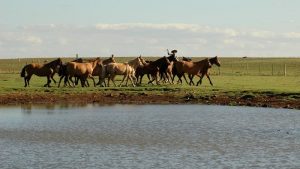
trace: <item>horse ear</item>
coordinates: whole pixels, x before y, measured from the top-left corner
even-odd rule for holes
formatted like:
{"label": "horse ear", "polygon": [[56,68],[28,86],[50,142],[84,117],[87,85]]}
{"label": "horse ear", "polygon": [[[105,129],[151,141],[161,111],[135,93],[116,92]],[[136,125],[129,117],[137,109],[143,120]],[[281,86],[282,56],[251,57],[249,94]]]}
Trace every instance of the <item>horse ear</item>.
{"label": "horse ear", "polygon": [[111,58],[114,58],[114,55],[112,54]]}

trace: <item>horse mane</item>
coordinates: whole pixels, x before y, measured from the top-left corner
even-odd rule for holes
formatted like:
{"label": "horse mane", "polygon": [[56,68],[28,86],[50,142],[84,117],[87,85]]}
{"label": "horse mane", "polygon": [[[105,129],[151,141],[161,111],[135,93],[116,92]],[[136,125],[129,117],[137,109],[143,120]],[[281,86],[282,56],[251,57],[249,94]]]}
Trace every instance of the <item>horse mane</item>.
{"label": "horse mane", "polygon": [[53,67],[61,64],[62,62],[61,58],[59,58],[57,59],[52,61],[43,65],[46,67]]}
{"label": "horse mane", "polygon": [[116,62],[114,58],[115,57],[112,57],[108,58],[102,61],[103,64],[114,63]]}

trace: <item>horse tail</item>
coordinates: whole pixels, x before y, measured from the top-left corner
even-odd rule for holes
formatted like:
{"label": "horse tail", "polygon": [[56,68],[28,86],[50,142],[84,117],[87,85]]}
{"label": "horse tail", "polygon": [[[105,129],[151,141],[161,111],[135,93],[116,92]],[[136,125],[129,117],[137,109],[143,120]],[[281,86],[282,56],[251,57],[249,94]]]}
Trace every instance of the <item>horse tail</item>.
{"label": "horse tail", "polygon": [[26,70],[27,66],[28,65],[24,66],[21,72],[21,77],[25,77],[25,72]]}

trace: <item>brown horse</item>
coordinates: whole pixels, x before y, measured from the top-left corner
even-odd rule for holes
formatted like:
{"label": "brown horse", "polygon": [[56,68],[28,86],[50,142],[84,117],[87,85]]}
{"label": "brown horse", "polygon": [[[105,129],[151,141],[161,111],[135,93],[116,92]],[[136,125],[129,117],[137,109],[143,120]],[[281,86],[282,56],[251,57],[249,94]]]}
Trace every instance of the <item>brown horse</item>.
{"label": "brown horse", "polygon": [[[95,85],[101,85],[101,79],[103,78],[102,75],[102,67],[100,66],[96,66],[94,70],[93,71],[92,75],[95,76],[99,76],[99,79],[97,84]],[[114,55],[113,55],[109,58],[104,60],[100,60],[100,62],[102,65],[103,66],[104,66],[110,63],[116,63],[115,58],[114,60]],[[106,86],[105,81],[103,81],[105,86]]]}
{"label": "brown horse", "polygon": [[86,81],[88,77],[92,79],[94,84],[94,86],[96,86],[95,81],[92,75],[93,71],[96,67],[100,65],[100,61],[101,60],[97,59],[91,62],[86,63],[68,62],[66,66],[67,75],[68,79],[72,82],[73,87],[75,87],[74,83],[72,79],[72,77],[76,76],[80,78],[82,81],[82,87],[86,86],[85,85],[85,81]]}
{"label": "brown horse", "polygon": [[[164,77],[166,77],[166,79],[170,82],[168,73],[167,72],[168,68],[172,61],[177,61],[177,59],[175,55],[171,55],[167,57],[165,56],[154,61],[149,63],[149,65],[153,70],[154,71],[155,71],[157,67],[159,69],[160,79],[157,83]],[[153,82],[156,79],[152,79],[148,84]]]}
{"label": "brown horse", "polygon": [[138,57],[133,60],[132,60],[127,63],[110,63],[104,66],[105,68],[105,73],[107,77],[108,75],[108,86],[109,88],[110,79],[113,83],[115,87],[116,86],[115,81],[114,79],[116,75],[123,75],[123,78],[119,86],[121,86],[125,79],[126,77],[126,87],[128,83],[128,80],[129,78],[133,86],[135,86],[136,81],[135,74],[135,69],[136,71],[137,67],[142,66],[142,64],[140,58],[141,57]]}
{"label": "brown horse", "polygon": [[[170,67],[168,67],[168,72],[169,74],[173,75],[171,76],[172,78],[172,83],[174,83],[174,80],[178,73],[177,74],[176,65],[175,67],[173,62],[173,66],[171,71],[170,69],[172,68]],[[193,59],[189,58],[183,56],[182,58],[182,62],[183,61],[191,62],[192,60]],[[179,81],[182,85],[182,80],[180,79],[178,79],[177,83],[179,83]],[[192,78],[190,74],[189,73],[189,77]],[[170,72],[172,71],[172,73],[169,73]]]}
{"label": "brown horse", "polygon": [[[136,77],[139,84],[140,84],[142,83],[142,79],[145,74],[146,74],[149,80],[148,84],[153,82],[153,79],[154,81],[155,79],[157,84],[158,84],[158,80],[159,68],[152,63],[152,61],[147,61],[141,57],[140,56],[141,63],[142,61],[143,66],[137,68],[136,71]],[[149,75],[151,75],[152,80],[151,80]],[[168,63],[168,60],[167,61]]]}
{"label": "brown horse", "polygon": [[[60,81],[59,79],[58,87],[60,87],[61,80],[64,78],[65,78],[64,81],[64,86],[66,86],[68,81],[67,74],[67,63],[65,63],[61,65],[58,71],[58,75],[60,76]],[[76,59],[70,62],[72,62],[83,63],[83,59],[81,58],[77,58],[79,59]]]}
{"label": "brown horse", "polygon": [[29,82],[33,74],[39,76],[46,76],[47,78],[47,83],[43,86],[46,87],[46,86],[50,87],[51,80],[50,79],[53,74],[57,68],[57,67],[62,65],[62,60],[59,58],[51,62],[44,64],[35,63],[29,64],[24,66],[21,72],[21,77],[24,77],[25,87],[29,86]]}
{"label": "brown horse", "polygon": [[[200,78],[198,82],[197,81],[197,86],[202,83],[202,80],[205,75],[206,75],[209,80],[211,85],[213,86],[213,84],[209,76],[209,69],[213,66],[211,65],[215,64],[220,67],[220,63],[217,57],[216,55],[216,57],[208,59],[207,57],[206,59],[196,62],[178,61],[175,65],[178,72],[177,76],[178,76],[181,81],[181,77],[183,76],[186,82],[187,83],[191,85],[193,83],[192,80],[193,76],[197,76]],[[185,73],[189,73],[187,74],[191,75],[190,80],[190,82],[188,83],[184,74]]]}

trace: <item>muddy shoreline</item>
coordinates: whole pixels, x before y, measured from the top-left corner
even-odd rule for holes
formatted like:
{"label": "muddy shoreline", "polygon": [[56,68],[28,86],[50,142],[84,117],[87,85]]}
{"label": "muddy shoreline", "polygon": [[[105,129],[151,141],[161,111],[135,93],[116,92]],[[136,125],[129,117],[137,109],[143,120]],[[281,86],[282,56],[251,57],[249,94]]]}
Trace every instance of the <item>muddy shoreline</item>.
{"label": "muddy shoreline", "polygon": [[206,104],[238,106],[267,107],[279,108],[300,109],[300,99],[298,95],[294,96],[286,95],[283,94],[271,95],[267,93],[262,93],[254,95],[240,93],[233,96],[225,93],[221,93],[209,95],[197,95],[189,93],[185,94],[172,93],[165,93],[159,94],[155,93],[143,93],[119,92],[113,91],[115,92],[103,92],[81,93],[61,93],[57,94],[53,93],[17,93],[9,93],[0,95],[0,105],[8,105],[31,104],[64,104],[68,103],[73,104],[89,104],[93,103],[98,104]]}

